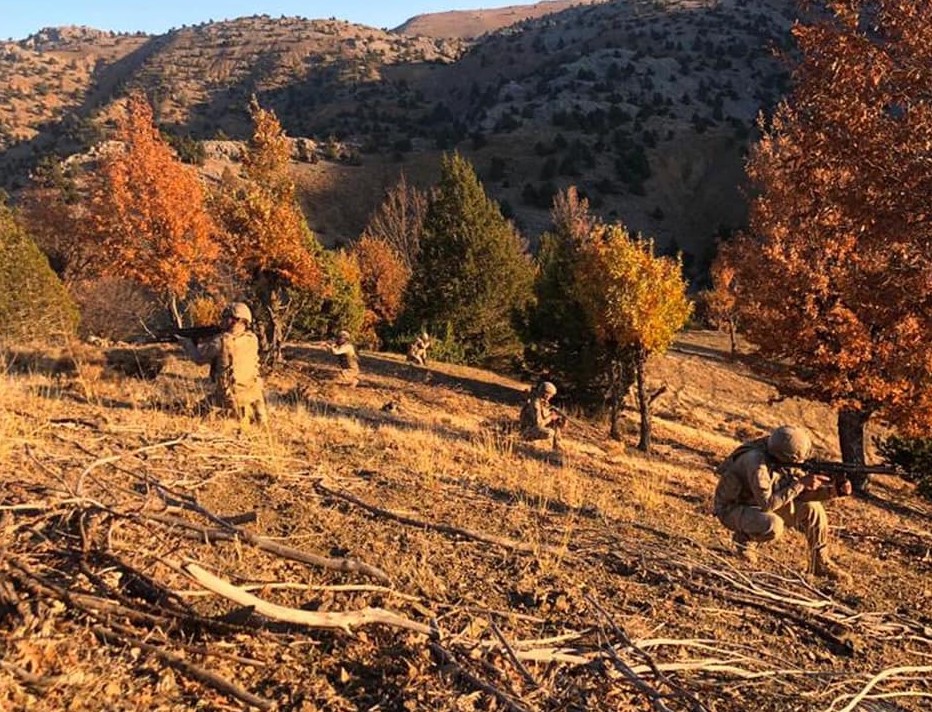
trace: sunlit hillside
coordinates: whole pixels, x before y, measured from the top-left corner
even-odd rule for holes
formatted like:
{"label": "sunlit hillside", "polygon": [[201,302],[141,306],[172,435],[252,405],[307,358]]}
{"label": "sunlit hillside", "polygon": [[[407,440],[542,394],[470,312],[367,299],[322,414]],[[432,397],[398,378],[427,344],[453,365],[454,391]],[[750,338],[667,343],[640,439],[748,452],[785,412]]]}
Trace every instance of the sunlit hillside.
{"label": "sunlit hillside", "polygon": [[107,368],[104,351],[86,345],[59,352],[21,347],[6,351],[0,401],[0,708],[7,710],[196,709],[367,710],[854,710],[926,710],[932,655],[930,507],[897,479],[879,483],[870,499],[829,503],[836,560],[855,576],[850,587],[804,577],[805,541],[797,534],[769,547],[756,567],[734,558],[727,534],[709,514],[715,464],[739,442],[788,421],[812,428],[821,455],[835,458],[834,414],[824,406],[797,400],[772,401],[775,389],[728,356],[724,337],[710,332],[687,332],[669,354],[650,362],[651,387],[668,387],[655,403],[655,451],[650,457],[635,450],[635,414],[628,414],[625,442],[609,441],[605,424],[574,418],[563,456],[517,440],[511,428],[527,385],[489,372],[437,364],[420,370],[391,355],[363,354],[360,388],[345,391],[331,382],[336,367],[318,346],[291,344],[286,366],[266,381],[273,423],[268,430],[193,415],[207,374],[160,347],[140,347],[139,362],[168,358],[155,380],[134,379]]}

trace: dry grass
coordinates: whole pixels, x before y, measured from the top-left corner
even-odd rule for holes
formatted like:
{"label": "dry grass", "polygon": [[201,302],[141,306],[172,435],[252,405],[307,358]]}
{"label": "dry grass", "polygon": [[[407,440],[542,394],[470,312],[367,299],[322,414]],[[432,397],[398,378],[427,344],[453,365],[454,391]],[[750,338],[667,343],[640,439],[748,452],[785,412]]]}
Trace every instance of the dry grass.
{"label": "dry grass", "polygon": [[[805,546],[797,535],[769,548],[761,571],[751,570],[728,556],[724,533],[709,514],[714,464],[742,438],[787,421],[807,423],[828,455],[833,453],[833,415],[817,404],[796,401],[767,406],[772,388],[721,358],[722,339],[697,332],[650,369],[671,391],[658,402],[655,455],[648,456],[605,439],[605,424],[574,421],[564,456],[556,459],[546,446],[521,442],[497,425],[516,416],[523,385],[477,370],[438,365],[430,384],[395,356],[364,356],[362,387],[345,391],[328,382],[334,370],[321,350],[295,347],[290,367],[269,379],[272,427],[241,429],[232,421],[193,416],[203,374],[189,363],[172,359],[154,382],[115,377],[84,354],[77,376],[55,376],[36,367],[0,379],[0,467],[9,474],[0,485],[0,507],[38,502],[82,485],[85,496],[107,502],[144,475],[196,498],[198,505],[227,516],[254,511],[258,520],[247,529],[293,548],[364,560],[390,573],[391,590],[338,590],[334,586],[369,583],[357,576],[308,568],[239,544],[207,545],[174,537],[174,531],[121,519],[104,524],[106,547],[83,560],[101,579],[95,586],[76,567],[81,557],[48,560],[51,551],[80,550],[80,538],[67,519],[37,519],[30,536],[26,514],[4,518],[2,547],[22,561],[53,566],[74,590],[116,590],[138,602],[126,585],[125,562],[167,589],[189,591],[193,586],[164,562],[189,557],[235,583],[283,582],[316,586],[314,590],[269,587],[257,593],[281,604],[323,611],[383,606],[440,626],[450,646],[461,640],[496,646],[491,620],[511,642],[577,633],[598,637],[600,619],[587,598],[592,595],[633,638],[704,639],[721,646],[750,645],[758,665],[808,670],[831,676],[829,686],[805,677],[763,678],[753,685],[727,674],[685,673],[678,680],[716,710],[824,709],[836,694],[853,694],[871,675],[895,664],[922,664],[929,642],[877,638],[853,621],[854,653],[843,654],[789,619],[732,601],[701,585],[703,568],[798,587]],[[213,638],[207,647],[263,662],[244,666],[210,654],[190,658],[288,709],[492,710],[489,696],[443,672],[416,636],[383,629],[362,629],[353,636],[291,629],[283,647],[255,620],[260,633]],[[0,609],[7,642],[0,642],[0,661],[53,682],[41,692],[0,665],[0,707],[7,709],[229,709],[230,703],[139,651],[105,643],[88,632],[86,617],[68,608],[37,603],[26,619]],[[900,616],[930,625],[928,506],[913,500],[908,485],[883,483],[874,502],[846,501],[830,505],[840,562],[858,576],[852,589],[822,591],[867,622]],[[500,653],[489,658],[496,686],[525,693],[533,709],[631,710],[645,705],[634,689],[596,667],[527,663],[547,694],[533,694]],[[414,522],[448,526],[518,543],[528,551],[510,549]],[[230,607],[214,596],[184,596],[203,615],[226,614]],[[668,664],[697,657],[689,647],[667,646],[654,654]],[[317,487],[320,482],[376,509],[367,509]],[[898,682],[883,689],[896,692],[911,683]],[[157,447],[181,437],[183,445]]]}

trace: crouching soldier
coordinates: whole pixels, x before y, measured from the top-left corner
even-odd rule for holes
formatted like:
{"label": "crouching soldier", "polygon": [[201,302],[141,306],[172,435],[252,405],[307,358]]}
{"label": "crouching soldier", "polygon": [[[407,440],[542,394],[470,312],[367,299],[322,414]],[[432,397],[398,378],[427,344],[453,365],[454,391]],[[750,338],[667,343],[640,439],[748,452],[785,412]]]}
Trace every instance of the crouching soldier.
{"label": "crouching soldier", "polygon": [[532,390],[520,413],[520,429],[522,438],[527,441],[544,440],[551,440],[553,449],[557,451],[562,450],[562,442],[561,433],[566,424],[565,417],[557,411],[549,402],[558,390],[553,383],[545,381],[539,384]]}
{"label": "crouching soldier", "polygon": [[337,356],[340,368],[337,380],[340,384],[354,388],[358,385],[360,370],[357,352],[351,340],[349,332],[341,329],[335,343],[329,343],[327,347],[330,353]]}
{"label": "crouching soldier", "polygon": [[782,426],[773,431],[770,436],[745,443],[732,453],[717,469],[720,479],[714,495],[714,513],[723,525],[730,530],[739,555],[752,562],[756,561],[756,545],[779,539],[787,527],[795,528],[806,535],[809,551],[808,573],[850,583],[850,576],[831,561],[827,553],[828,535],[828,522],[823,500],[851,494],[851,485],[847,482],[836,491],[829,478],[807,473],[791,466],[809,458],[812,448],[811,437],[806,429],[792,426]]}
{"label": "crouching soldier", "polygon": [[422,367],[426,366],[428,354],[431,344],[429,335],[425,332],[421,332],[417,337],[410,347],[407,354],[407,361]]}
{"label": "crouching soldier", "polygon": [[222,333],[201,344],[196,344],[189,338],[177,337],[188,357],[199,364],[210,364],[210,377],[215,389],[208,398],[208,405],[218,407],[245,422],[253,420],[261,424],[267,423],[267,411],[259,372],[258,339],[251,330],[252,316],[250,309],[244,302],[231,303],[224,311],[221,323]]}

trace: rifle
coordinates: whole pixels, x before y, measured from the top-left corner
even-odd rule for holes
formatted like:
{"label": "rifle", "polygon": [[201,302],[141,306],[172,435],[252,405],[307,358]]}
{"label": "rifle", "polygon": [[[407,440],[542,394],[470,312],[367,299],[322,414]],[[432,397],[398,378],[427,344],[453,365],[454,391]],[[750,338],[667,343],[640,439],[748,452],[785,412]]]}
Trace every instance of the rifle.
{"label": "rifle", "polygon": [[849,475],[858,475],[865,476],[873,474],[886,475],[894,475],[909,478],[910,473],[905,472],[899,468],[879,465],[871,465],[820,460],[809,460],[799,463],[794,463],[790,466],[800,469],[808,474],[825,475],[831,478],[836,493],[840,493],[841,488],[849,479]]}
{"label": "rifle", "polygon": [[557,415],[562,419],[561,425],[565,427],[570,423],[570,419],[566,412],[556,406],[550,405],[550,410]]}
{"label": "rifle", "polygon": [[187,338],[191,340],[196,344],[215,337],[223,333],[224,329],[219,325],[203,325],[205,326],[185,327],[187,328],[178,327],[156,334],[155,339],[155,343],[170,343],[175,341],[177,337]]}

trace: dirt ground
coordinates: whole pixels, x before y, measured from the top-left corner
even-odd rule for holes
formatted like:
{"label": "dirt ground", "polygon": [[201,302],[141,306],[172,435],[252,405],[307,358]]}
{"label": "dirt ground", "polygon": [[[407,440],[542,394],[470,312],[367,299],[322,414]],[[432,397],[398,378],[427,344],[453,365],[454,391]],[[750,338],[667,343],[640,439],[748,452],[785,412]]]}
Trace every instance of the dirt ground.
{"label": "dirt ground", "polygon": [[[838,457],[832,410],[800,399],[774,402],[774,387],[727,357],[726,338],[710,332],[690,332],[666,355],[649,363],[651,385],[668,389],[655,403],[654,453],[637,452],[635,414],[626,412],[624,443],[607,440],[607,424],[574,418],[564,455],[516,439],[510,428],[528,385],[479,370],[436,364],[421,370],[392,355],[363,354],[361,386],[346,390],[331,382],[337,368],[318,347],[292,345],[286,366],[267,380],[272,427],[265,429],[196,414],[207,372],[170,354],[154,380],[129,379],[103,366],[100,352],[84,346],[80,354],[8,352],[0,396],[0,710],[219,710],[257,708],[289,710],[826,710],[928,710],[932,693],[932,507],[898,479],[879,481],[871,498],[829,502],[835,560],[855,577],[850,586],[805,577],[805,542],[797,533],[767,547],[756,566],[733,557],[728,535],[710,514],[715,464],[741,441],[788,422],[812,429],[820,456]],[[238,589],[234,602],[199,572],[212,574]]]}

